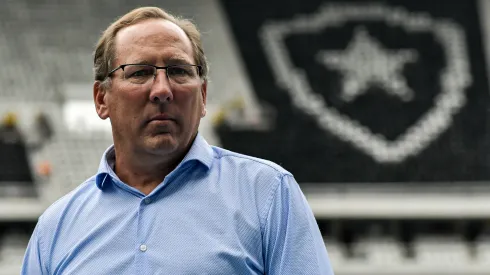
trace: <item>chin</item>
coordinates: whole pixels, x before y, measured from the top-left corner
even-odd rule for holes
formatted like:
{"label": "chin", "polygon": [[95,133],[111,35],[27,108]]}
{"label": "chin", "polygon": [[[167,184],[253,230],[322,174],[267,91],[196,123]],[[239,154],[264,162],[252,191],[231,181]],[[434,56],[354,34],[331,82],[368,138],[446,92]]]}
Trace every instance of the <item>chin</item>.
{"label": "chin", "polygon": [[145,144],[147,148],[150,152],[162,154],[171,153],[175,151],[178,147],[178,143],[176,139],[170,135],[168,134],[163,134],[165,135],[160,135],[150,138],[146,140]]}

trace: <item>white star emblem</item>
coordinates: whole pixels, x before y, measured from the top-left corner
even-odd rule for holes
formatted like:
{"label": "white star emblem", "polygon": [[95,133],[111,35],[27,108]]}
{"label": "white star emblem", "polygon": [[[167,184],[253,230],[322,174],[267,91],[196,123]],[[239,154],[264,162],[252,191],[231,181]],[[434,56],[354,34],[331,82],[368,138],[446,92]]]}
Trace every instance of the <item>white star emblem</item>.
{"label": "white star emblem", "polygon": [[363,28],[357,28],[353,38],[344,51],[322,51],[317,55],[318,60],[328,67],[342,71],[344,75],[343,80],[343,89],[340,97],[346,101],[352,101],[358,96],[366,92],[369,87],[373,85],[378,85],[385,90],[387,94],[398,97],[404,101],[408,101],[412,99],[414,95],[413,91],[407,86],[406,80],[401,71],[406,63],[416,61],[417,57],[416,51],[411,49],[396,50],[389,50],[385,48],[376,40]]}
{"label": "white star emblem", "polygon": [[[429,14],[412,12],[400,8],[376,4],[366,1],[366,4],[327,4],[321,7],[318,12],[280,21],[271,21],[264,24],[260,33],[267,59],[271,65],[276,81],[276,85],[287,93],[295,107],[314,118],[320,128],[348,142],[380,163],[400,163],[412,156],[417,156],[446,131],[452,124],[454,115],[458,114],[467,102],[466,89],[473,84],[471,72],[471,60],[468,55],[467,35],[465,27],[452,19],[432,18]],[[433,99],[433,106],[394,140],[390,140],[379,134],[373,133],[369,128],[330,105],[324,99],[312,86],[305,69],[295,66],[286,42],[287,38],[295,35],[314,34],[321,35],[326,28],[337,28],[351,22],[383,22],[387,25],[403,29],[409,34],[430,33],[441,46],[446,62],[437,79],[441,90]],[[383,89],[388,93],[403,91],[410,91],[407,87],[405,78],[400,74],[403,64],[416,58],[414,49],[388,50],[364,31],[359,30],[345,50],[325,52],[318,58],[327,66],[342,70],[345,86],[350,86],[349,81],[356,84],[358,88],[351,89],[356,97],[361,92],[366,92],[364,86],[375,84],[389,87],[398,86],[406,89]],[[372,72],[367,69],[359,70],[359,76],[354,74],[358,66],[363,66],[376,72]],[[342,62],[348,57],[350,52],[352,61]],[[324,62],[325,58],[339,61]],[[391,74],[393,78],[380,76]],[[398,85],[388,84],[397,81]],[[378,70],[386,70],[382,74]],[[365,109],[370,106],[360,106]],[[370,56],[364,58],[362,54]],[[375,66],[367,64],[379,64]]]}

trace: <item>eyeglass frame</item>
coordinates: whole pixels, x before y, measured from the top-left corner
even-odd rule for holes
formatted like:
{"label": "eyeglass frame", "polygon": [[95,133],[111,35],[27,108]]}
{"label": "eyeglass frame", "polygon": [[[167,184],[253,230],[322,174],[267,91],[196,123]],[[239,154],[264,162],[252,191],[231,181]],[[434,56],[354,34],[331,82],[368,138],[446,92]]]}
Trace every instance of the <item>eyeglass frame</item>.
{"label": "eyeglass frame", "polygon": [[123,64],[115,68],[108,73],[106,78],[111,76],[114,72],[120,69],[124,71],[124,67],[133,65],[140,66],[148,66],[153,67],[155,68],[155,72],[154,77],[155,78],[159,69],[161,69],[165,70],[165,74],[168,80],[170,79],[168,75],[168,68],[182,66],[189,66],[196,67],[198,70],[197,74],[201,77],[202,75],[202,65],[192,64],[176,64],[165,66],[158,66],[150,64],[144,64],[131,63],[127,64]]}

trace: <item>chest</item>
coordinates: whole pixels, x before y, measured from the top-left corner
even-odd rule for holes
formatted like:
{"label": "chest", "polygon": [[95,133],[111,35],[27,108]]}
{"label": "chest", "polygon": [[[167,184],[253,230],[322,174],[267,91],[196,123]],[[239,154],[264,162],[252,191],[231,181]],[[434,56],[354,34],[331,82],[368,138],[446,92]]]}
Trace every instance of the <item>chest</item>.
{"label": "chest", "polygon": [[112,209],[110,213],[100,213],[95,209],[78,213],[79,218],[63,224],[60,229],[60,234],[51,259],[51,269],[54,274],[263,274],[262,239],[257,214],[250,210],[228,202],[217,197],[213,199],[205,198],[188,201],[169,198],[165,200],[144,200],[125,209]]}

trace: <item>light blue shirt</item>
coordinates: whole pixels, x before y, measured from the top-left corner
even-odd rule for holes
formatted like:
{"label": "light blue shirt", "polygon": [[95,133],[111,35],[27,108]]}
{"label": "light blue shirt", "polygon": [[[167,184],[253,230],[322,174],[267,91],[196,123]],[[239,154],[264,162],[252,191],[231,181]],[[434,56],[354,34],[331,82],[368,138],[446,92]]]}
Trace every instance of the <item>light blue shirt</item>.
{"label": "light blue shirt", "polygon": [[113,145],[104,153],[97,174],[49,207],[39,219],[28,246],[22,268],[22,274],[36,275],[43,274],[96,274],[100,275],[147,274],[239,274],[298,275],[333,274],[322,237],[312,212],[296,181],[290,173],[272,162],[232,152],[208,145],[201,135],[197,135],[190,150],[181,163],[148,196],[119,180],[112,167],[115,159]]}

